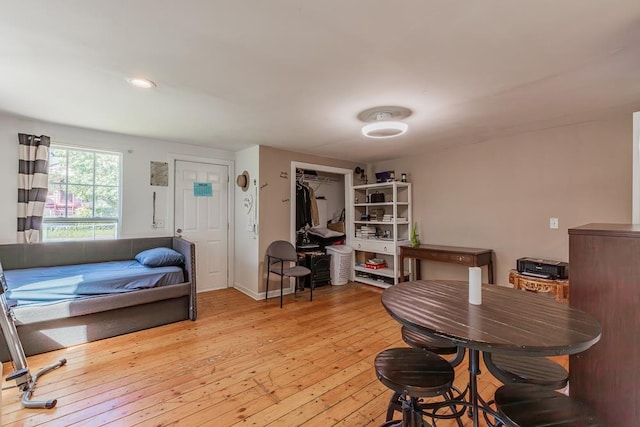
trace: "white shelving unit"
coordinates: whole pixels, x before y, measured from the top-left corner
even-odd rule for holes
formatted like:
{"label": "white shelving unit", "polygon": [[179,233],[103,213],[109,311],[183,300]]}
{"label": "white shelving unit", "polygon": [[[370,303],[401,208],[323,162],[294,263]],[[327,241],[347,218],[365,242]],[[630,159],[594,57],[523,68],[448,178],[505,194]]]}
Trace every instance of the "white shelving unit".
{"label": "white shelving unit", "polygon": [[[409,244],[411,227],[413,222],[411,207],[412,201],[411,184],[402,182],[383,183],[353,186],[353,208],[351,245],[354,250],[354,280],[363,283],[385,288],[397,283],[399,279],[399,244]],[[385,259],[388,267],[377,269],[373,269],[365,267],[366,260],[373,258]],[[410,272],[408,262],[405,266],[405,273]]]}

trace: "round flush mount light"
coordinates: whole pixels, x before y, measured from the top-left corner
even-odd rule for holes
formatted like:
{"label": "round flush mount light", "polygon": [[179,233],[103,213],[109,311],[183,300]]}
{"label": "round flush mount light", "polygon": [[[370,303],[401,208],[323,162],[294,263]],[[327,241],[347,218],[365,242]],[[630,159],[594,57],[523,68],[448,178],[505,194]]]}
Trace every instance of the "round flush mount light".
{"label": "round flush mount light", "polygon": [[388,138],[398,136],[404,134],[408,129],[408,125],[401,121],[411,115],[412,111],[404,107],[392,106],[376,107],[361,112],[357,117],[362,121],[369,123],[362,128],[363,135],[372,138]]}
{"label": "round flush mount light", "polygon": [[363,126],[362,131],[363,135],[372,138],[387,138],[401,135],[407,131],[408,125],[405,123],[397,121],[390,121],[381,119],[381,121],[376,122]]}
{"label": "round flush mount light", "polygon": [[148,79],[139,77],[134,77],[132,78],[128,78],[127,81],[133,86],[140,88],[146,89],[150,89],[156,87],[156,84],[152,81]]}

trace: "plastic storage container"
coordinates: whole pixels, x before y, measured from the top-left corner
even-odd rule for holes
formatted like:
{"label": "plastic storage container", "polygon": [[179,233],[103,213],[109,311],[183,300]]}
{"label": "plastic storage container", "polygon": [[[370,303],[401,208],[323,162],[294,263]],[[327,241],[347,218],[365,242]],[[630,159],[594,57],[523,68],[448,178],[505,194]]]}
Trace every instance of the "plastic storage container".
{"label": "plastic storage container", "polygon": [[331,254],[331,273],[330,271],[332,285],[343,285],[348,282],[351,274],[353,250],[351,247],[343,245],[335,245],[325,247],[327,254]]}

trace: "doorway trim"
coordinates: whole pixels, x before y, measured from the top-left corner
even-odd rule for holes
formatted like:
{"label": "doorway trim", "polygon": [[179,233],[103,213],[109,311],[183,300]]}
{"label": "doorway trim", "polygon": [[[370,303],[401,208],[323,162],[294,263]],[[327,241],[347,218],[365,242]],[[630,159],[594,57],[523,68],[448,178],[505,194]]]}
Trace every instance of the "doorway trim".
{"label": "doorway trim", "polygon": [[632,166],[633,164],[632,175],[632,224],[640,224],[640,112],[634,112],[632,117],[633,123],[632,145],[633,159]]}
{"label": "doorway trim", "polygon": [[231,182],[231,177],[235,175],[235,163],[231,160],[217,159],[183,154],[169,153],[168,156],[171,167],[169,173],[167,198],[170,209],[170,217],[166,224],[171,226],[171,236],[175,236],[175,174],[177,161],[183,161],[223,166],[226,166],[228,171],[227,194],[227,213],[228,217],[227,240],[227,288],[233,287],[234,283],[234,269],[232,268],[235,264],[234,254],[235,242],[235,233],[231,232],[235,229],[235,193],[234,188]]}
{"label": "doorway trim", "polygon": [[[291,164],[290,177],[290,241],[295,247],[296,243],[296,193],[296,169],[306,169],[335,174],[344,175],[345,207],[345,238],[348,245],[352,234],[352,195],[353,172],[351,169],[341,168],[324,165],[292,161]],[[290,282],[289,290],[293,293],[294,282]]]}

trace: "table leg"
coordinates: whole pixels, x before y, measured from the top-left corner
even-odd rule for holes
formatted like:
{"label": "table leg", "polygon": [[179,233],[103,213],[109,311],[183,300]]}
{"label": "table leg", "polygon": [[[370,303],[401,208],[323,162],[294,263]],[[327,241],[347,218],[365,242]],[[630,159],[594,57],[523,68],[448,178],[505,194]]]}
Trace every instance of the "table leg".
{"label": "table leg", "polygon": [[469,349],[469,388],[470,393],[469,397],[470,401],[473,420],[473,427],[478,427],[479,417],[478,400],[477,379],[477,375],[480,374],[479,363],[479,350]]}
{"label": "table leg", "polygon": [[488,280],[489,284],[494,284],[494,274],[493,259],[492,261],[493,255],[490,256],[492,257],[487,266],[488,266]]}
{"label": "table leg", "polygon": [[404,257],[400,256],[399,260],[400,266],[399,264],[400,275],[399,282],[404,282],[404,276],[405,278],[404,269]]}
{"label": "table leg", "polygon": [[420,280],[421,278],[421,273],[420,260],[421,259],[417,258],[415,260],[415,279],[413,280]]}

